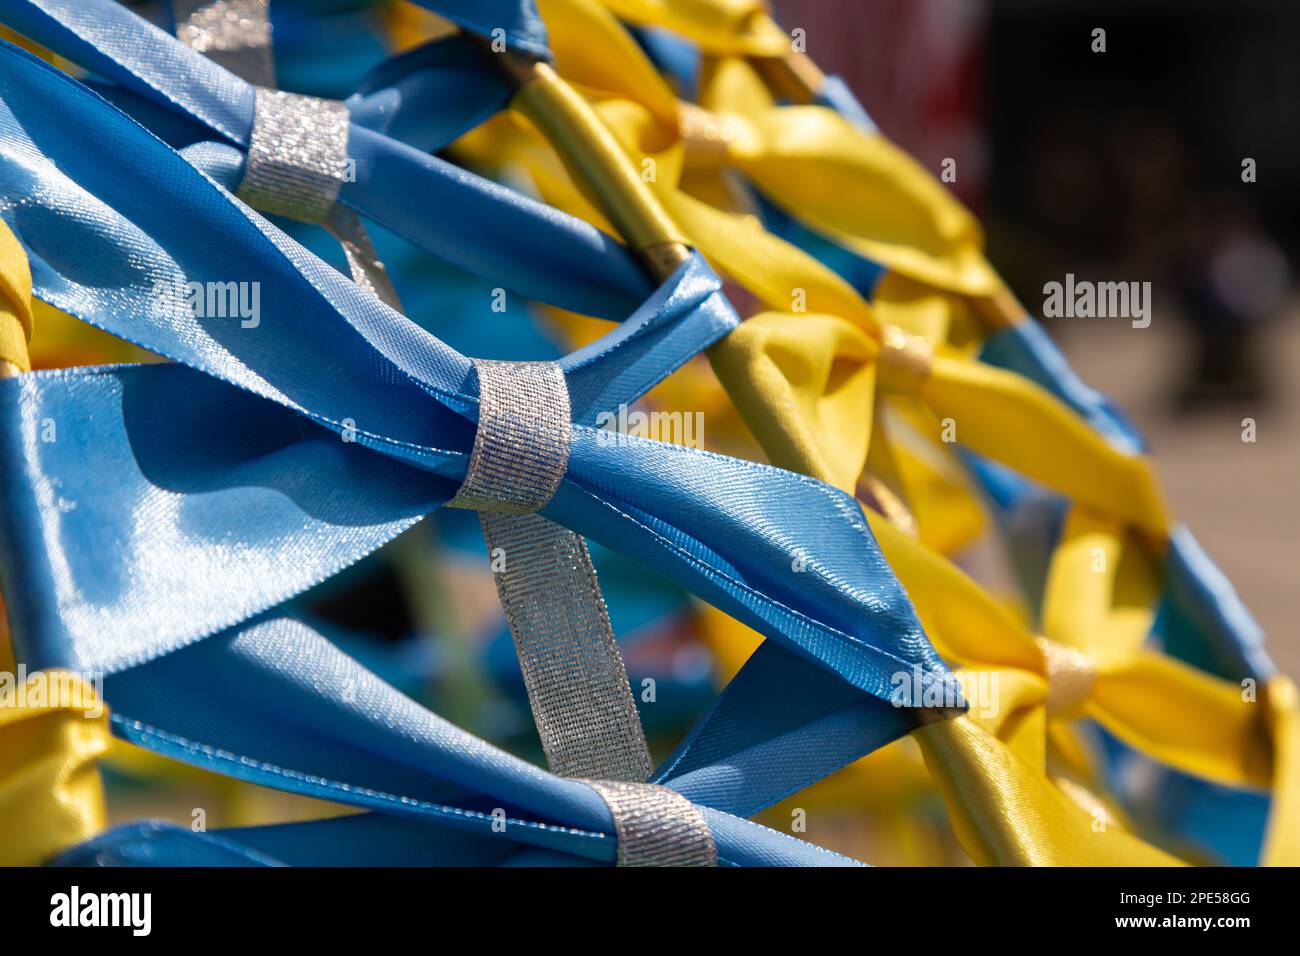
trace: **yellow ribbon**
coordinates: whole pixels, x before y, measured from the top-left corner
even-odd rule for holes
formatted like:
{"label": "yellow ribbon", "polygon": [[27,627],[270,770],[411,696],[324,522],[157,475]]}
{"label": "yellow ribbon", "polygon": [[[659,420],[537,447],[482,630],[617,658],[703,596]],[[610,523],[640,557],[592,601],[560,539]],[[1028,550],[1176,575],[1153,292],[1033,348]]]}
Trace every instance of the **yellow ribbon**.
{"label": "yellow ribbon", "polygon": [[[95,760],[109,747],[108,720],[92,689],[76,675],[57,671],[33,672],[20,686],[0,602],[0,816],[5,832],[0,842],[0,865],[35,865],[99,832],[107,823],[103,795]],[[7,226],[0,221],[0,375],[30,370],[27,342],[32,332],[31,278],[26,254]]]}
{"label": "yellow ribbon", "polygon": [[[979,225],[923,170],[878,136],[864,134],[822,107],[777,107],[750,64],[734,54],[778,56],[745,47],[735,18],[713,16],[754,4],[607,2],[621,16],[696,34],[725,33],[706,65],[700,108],[672,108],[670,93],[612,19],[591,0],[543,0],[561,71],[583,87],[634,162],[641,162],[670,217],[714,264],[769,307],[709,353],[741,416],[774,463],[853,490],[867,461],[922,515],[937,488],[965,506],[968,491],[924,480],[943,471],[916,467],[948,441],[932,433],[935,422],[955,426],[958,441],[1068,496],[1077,506],[1050,575],[1042,638],[1036,638],[942,556],[872,512],[867,517],[938,649],[951,660],[995,671],[1016,689],[1017,717],[984,727],[973,716],[927,726],[916,735],[949,800],[954,825],[971,855],[982,862],[1176,862],[1079,805],[1080,784],[1055,783],[1046,773],[1048,742],[1067,750],[1062,722],[1080,713],[1096,718],[1125,740],[1166,762],[1208,778],[1241,785],[1294,786],[1295,707],[1284,686],[1269,696],[1273,749],[1236,687],[1142,648],[1157,580],[1152,556],[1161,550],[1171,519],[1148,460],[1113,448],[1052,395],[1021,377],[970,361],[977,300],[999,300],[1006,292],[982,256]],[[800,250],[764,232],[726,185],[729,172],[741,172],[822,232],[890,268],[871,308],[842,279]],[[461,143],[473,154],[476,140],[521,158],[550,202],[600,222],[576,188],[508,129],[498,125]],[[900,448],[905,425],[877,420],[879,407],[899,408],[901,421],[919,427],[920,443]],[[1294,843],[1295,821],[1275,813],[1269,847]],[[1106,557],[1097,570],[1080,563],[1099,548]]]}
{"label": "yellow ribbon", "polygon": [[100,832],[106,825],[106,809],[96,760],[108,750],[110,739],[107,716],[93,689],[74,674],[57,671],[31,673],[22,685],[17,685],[13,655],[0,616],[0,820],[5,834],[0,841],[0,866],[36,865]]}
{"label": "yellow ribbon", "polygon": [[0,221],[0,375],[4,375],[4,365],[10,366],[9,375],[16,371],[29,371],[31,367],[27,345],[32,333],[31,278],[26,254],[14,235],[4,223]]}

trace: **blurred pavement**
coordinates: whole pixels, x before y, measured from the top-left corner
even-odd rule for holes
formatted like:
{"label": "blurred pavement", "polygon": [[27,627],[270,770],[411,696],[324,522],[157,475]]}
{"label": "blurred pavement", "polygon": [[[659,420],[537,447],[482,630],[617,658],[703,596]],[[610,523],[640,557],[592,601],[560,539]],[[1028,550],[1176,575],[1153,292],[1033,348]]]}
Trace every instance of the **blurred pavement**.
{"label": "blurred pavement", "polygon": [[[1262,331],[1260,342],[1276,391],[1270,402],[1184,416],[1174,413],[1169,400],[1186,365],[1187,336],[1177,317],[1156,312],[1148,329],[1135,329],[1122,320],[1077,319],[1058,322],[1051,330],[1084,381],[1114,397],[1150,441],[1160,476],[1178,518],[1186,523],[1233,583],[1265,631],[1275,660],[1293,677],[1300,676],[1300,569],[1300,501],[1296,496],[1300,465],[1300,360],[1300,302],[1296,302],[1285,317]],[[1242,443],[1242,418],[1255,418],[1257,442]]]}

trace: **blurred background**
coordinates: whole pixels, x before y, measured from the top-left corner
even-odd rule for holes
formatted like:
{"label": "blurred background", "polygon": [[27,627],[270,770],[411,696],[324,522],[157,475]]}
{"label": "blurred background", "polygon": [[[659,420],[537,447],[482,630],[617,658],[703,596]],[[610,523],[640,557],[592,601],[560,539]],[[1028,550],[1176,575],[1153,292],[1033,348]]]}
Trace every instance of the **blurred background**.
{"label": "blurred background", "polygon": [[[1174,507],[1232,581],[1262,625],[1281,667],[1300,673],[1300,639],[1291,625],[1300,615],[1293,547],[1300,534],[1295,488],[1300,466],[1300,389],[1289,371],[1300,367],[1300,302],[1296,286],[1300,247],[1300,134],[1294,90],[1300,89],[1300,4],[1282,0],[908,0],[776,0],[783,26],[806,30],[807,51],[824,70],[844,77],[883,132],[938,174],[945,159],[956,160],[954,189],[985,223],[990,258],[1031,312],[1041,315],[1044,283],[1066,278],[1151,282],[1152,324],[1140,330],[1122,319],[1064,318],[1046,322],[1084,381],[1114,397],[1146,435]],[[1243,419],[1254,420],[1256,442],[1243,442]],[[1105,52],[1093,52],[1095,29],[1105,30]],[[1247,159],[1253,160],[1254,182],[1242,181]]]}

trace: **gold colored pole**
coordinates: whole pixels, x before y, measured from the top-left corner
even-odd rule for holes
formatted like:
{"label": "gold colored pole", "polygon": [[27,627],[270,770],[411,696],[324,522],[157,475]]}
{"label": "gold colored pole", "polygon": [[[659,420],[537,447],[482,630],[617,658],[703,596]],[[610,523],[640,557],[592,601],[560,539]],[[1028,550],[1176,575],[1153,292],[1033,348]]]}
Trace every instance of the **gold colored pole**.
{"label": "gold colored pole", "polygon": [[995,333],[1018,324],[1025,319],[1027,312],[1024,307],[1005,284],[1001,284],[1000,288],[990,296],[970,299],[973,311],[980,324],[990,333]]}
{"label": "gold colored pole", "polygon": [[751,57],[750,62],[774,94],[801,105],[812,103],[820,91],[826,76],[806,53],[792,52],[783,57]]}
{"label": "gold colored pole", "polygon": [[637,255],[647,273],[660,282],[691,256],[690,247],[611,133],[586,100],[547,63],[512,51],[498,52],[486,51],[517,89],[513,105],[529,118],[554,148],[576,183],[587,189],[601,211]]}

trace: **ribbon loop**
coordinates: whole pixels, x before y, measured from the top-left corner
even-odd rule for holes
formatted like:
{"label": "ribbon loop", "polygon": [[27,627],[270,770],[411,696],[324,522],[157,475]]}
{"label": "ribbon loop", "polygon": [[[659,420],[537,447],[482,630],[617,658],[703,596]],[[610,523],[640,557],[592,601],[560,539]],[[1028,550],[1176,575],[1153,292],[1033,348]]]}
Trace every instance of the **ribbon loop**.
{"label": "ribbon loop", "polygon": [[1036,642],[1042,654],[1048,683],[1048,689],[1046,703],[1049,714],[1059,717],[1075,715],[1088,698],[1096,679],[1096,666],[1090,656],[1078,649],[1040,636]]}
{"label": "ribbon loop", "polygon": [[640,782],[649,778],[653,768],[631,687],[584,538],[539,516],[483,513],[480,518],[489,553],[504,563],[494,576],[501,604],[511,632],[534,719],[551,770],[561,777],[595,776]]}
{"label": "ribbon loop", "polygon": [[672,789],[660,785],[599,780],[585,780],[604,800],[613,817],[618,839],[617,866],[682,866],[704,867],[717,865],[717,849],[708,823],[693,803]]}
{"label": "ribbon loop", "polygon": [[328,218],[348,171],[349,113],[344,103],[258,87],[245,175],[236,195],[259,210],[310,223],[322,223]]}
{"label": "ribbon loop", "polygon": [[552,362],[513,362],[474,360],[479,382],[479,420],[466,478],[448,506],[506,514],[529,514],[538,511],[551,500],[563,478],[567,466],[571,436],[571,411],[567,384],[560,366]]}

